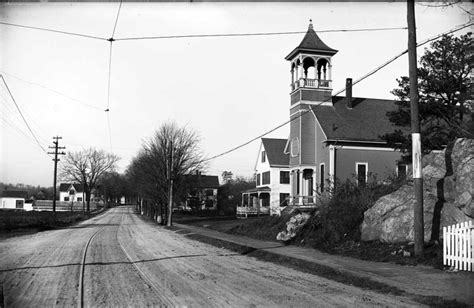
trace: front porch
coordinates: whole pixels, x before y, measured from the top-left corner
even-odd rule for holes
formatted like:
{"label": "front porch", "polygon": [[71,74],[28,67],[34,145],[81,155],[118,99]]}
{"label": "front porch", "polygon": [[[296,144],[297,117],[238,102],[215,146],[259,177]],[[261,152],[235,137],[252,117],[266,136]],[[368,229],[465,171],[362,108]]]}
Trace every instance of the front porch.
{"label": "front porch", "polygon": [[310,210],[318,207],[321,203],[321,195],[322,187],[318,187],[316,179],[316,168],[307,166],[303,167],[301,167],[291,170],[290,183],[292,188],[292,192],[289,198],[288,204],[301,210]]}
{"label": "front porch", "polygon": [[270,215],[270,194],[271,190],[268,186],[264,186],[248,190],[242,193],[242,205],[237,207],[236,214],[237,218],[246,218],[250,216]]}

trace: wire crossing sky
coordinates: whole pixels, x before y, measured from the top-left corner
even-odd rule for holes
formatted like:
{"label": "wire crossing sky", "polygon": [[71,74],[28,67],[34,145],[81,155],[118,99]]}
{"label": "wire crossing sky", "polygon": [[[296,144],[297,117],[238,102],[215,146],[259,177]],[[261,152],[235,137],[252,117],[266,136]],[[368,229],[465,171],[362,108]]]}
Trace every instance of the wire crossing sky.
{"label": "wire crossing sky", "polygon": [[[289,122],[289,64],[283,58],[302,40],[310,18],[325,44],[340,51],[333,57],[333,87],[342,88],[347,77],[364,76],[368,72],[377,75],[354,87],[354,97],[392,98],[390,91],[397,86],[395,79],[409,72],[402,54],[396,57],[396,65],[372,69],[407,47],[405,3],[245,3],[155,4],[115,3],[29,4],[0,4],[0,70],[10,77],[8,82],[17,102],[28,115],[27,121],[35,124],[32,130],[40,142],[60,134],[68,150],[78,150],[92,146],[113,151],[121,157],[120,169],[124,170],[130,160],[161,123],[171,120],[198,130],[205,153],[221,153],[210,157],[209,170],[218,175],[224,170],[231,171],[236,175],[250,176],[253,172],[257,148],[258,132],[271,132],[269,137],[287,138],[288,127],[276,123]],[[26,127],[18,113],[1,103],[3,125],[0,134],[0,181],[50,185],[50,162],[35,142],[19,142],[26,137],[15,128]],[[469,19],[465,11],[469,6],[462,7],[434,8],[417,7],[417,36],[421,38],[433,36],[466,23]],[[222,153],[222,148],[234,149]]]}

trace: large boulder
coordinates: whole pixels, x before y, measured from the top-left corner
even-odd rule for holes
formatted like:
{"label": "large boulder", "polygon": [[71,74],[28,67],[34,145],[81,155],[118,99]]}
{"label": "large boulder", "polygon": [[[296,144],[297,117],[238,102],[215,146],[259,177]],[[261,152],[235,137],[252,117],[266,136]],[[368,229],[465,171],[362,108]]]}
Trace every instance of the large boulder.
{"label": "large boulder", "polygon": [[[442,227],[474,218],[474,203],[472,199],[474,191],[473,185],[474,181],[474,140],[468,139],[458,139],[451,150],[430,153],[423,158],[423,188],[425,241],[437,238]],[[365,241],[374,240],[379,240],[390,243],[410,241],[414,240],[413,227],[413,220],[415,200],[413,183],[409,182],[393,193],[380,198],[372,207],[364,213],[364,220],[361,227],[361,239]]]}

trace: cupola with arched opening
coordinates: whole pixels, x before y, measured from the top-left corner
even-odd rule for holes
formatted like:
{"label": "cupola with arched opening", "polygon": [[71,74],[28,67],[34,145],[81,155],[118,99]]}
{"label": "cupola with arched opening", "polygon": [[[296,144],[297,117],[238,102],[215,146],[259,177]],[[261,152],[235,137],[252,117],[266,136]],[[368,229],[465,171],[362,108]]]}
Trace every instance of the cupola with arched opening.
{"label": "cupola with arched opening", "polygon": [[327,46],[319,37],[316,33],[313,28],[311,20],[310,22],[307,33],[300,44],[284,59],[288,60],[291,64],[291,91],[294,92],[300,89],[317,89],[330,92],[332,88],[332,78],[331,73],[332,67],[331,63],[333,55],[337,53],[337,51]]}

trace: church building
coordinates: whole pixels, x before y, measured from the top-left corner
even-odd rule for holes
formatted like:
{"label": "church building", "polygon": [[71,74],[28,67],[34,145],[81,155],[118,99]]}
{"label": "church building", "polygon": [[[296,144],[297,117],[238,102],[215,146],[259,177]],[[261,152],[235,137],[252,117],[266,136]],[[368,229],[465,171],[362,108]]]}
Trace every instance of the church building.
{"label": "church building", "polygon": [[313,206],[316,202],[316,195],[324,191],[337,179],[343,181],[351,179],[364,186],[372,173],[380,180],[399,173],[406,173],[406,166],[397,164],[401,154],[388,146],[381,136],[394,131],[396,127],[388,120],[386,113],[397,108],[393,100],[352,97],[352,79],[346,79],[346,96],[332,96],[332,72],[333,58],[338,52],[325,44],[316,33],[310,23],[308,30],[300,44],[286,56],[291,68],[290,103],[290,134],[283,152],[289,155],[290,184],[291,188],[289,203],[298,206]]}

